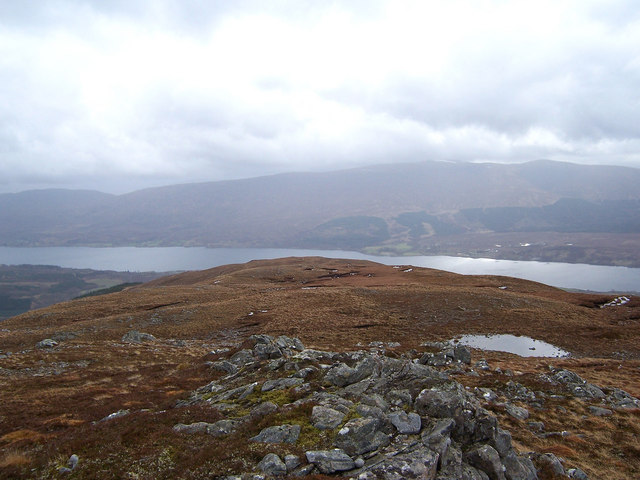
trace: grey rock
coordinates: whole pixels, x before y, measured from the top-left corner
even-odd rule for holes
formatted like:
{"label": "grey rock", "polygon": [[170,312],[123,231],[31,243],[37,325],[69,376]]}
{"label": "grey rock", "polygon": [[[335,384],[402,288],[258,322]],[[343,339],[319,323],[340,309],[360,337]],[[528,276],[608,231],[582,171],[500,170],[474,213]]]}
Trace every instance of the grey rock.
{"label": "grey rock", "polygon": [[575,396],[583,398],[597,399],[601,399],[605,397],[604,392],[597,386],[590,383],[586,383],[579,385],[572,385],[569,387],[571,391]]}
{"label": "grey rock", "polygon": [[421,426],[421,419],[419,415],[413,412],[407,413],[402,410],[391,412],[388,416],[390,421],[395,426],[399,433],[404,434],[416,434],[420,432]]}
{"label": "grey rock", "polygon": [[538,468],[538,470],[550,470],[554,474],[560,476],[565,476],[565,471],[563,466],[559,459],[552,453],[547,453],[541,454],[534,452],[529,452],[529,457]]}
{"label": "grey rock", "polygon": [[283,355],[282,351],[274,344],[258,343],[253,347],[253,356],[259,360],[276,359],[282,357]]}
{"label": "grey rock", "polygon": [[576,383],[581,384],[585,382],[580,376],[570,370],[562,369],[554,374],[552,378],[556,381],[560,383],[567,384]]}
{"label": "grey rock", "polygon": [[453,351],[454,359],[455,360],[462,363],[469,364],[471,363],[471,353],[469,349],[463,345],[459,344],[455,346]]}
{"label": "grey rock", "polygon": [[596,406],[588,406],[589,410],[593,415],[598,416],[608,416],[613,415],[613,411],[609,409]]}
{"label": "grey rock", "polygon": [[258,463],[258,467],[261,471],[267,475],[279,476],[287,474],[287,468],[285,463],[281,460],[279,456],[273,453],[269,453]]}
{"label": "grey rock", "polygon": [[202,433],[206,432],[207,428],[210,424],[206,422],[197,422],[190,424],[183,424],[181,423],[174,425],[173,430],[174,432],[187,434]]}
{"label": "grey rock", "polygon": [[265,428],[257,435],[251,438],[249,441],[265,443],[295,443],[299,437],[301,429],[300,425],[285,425],[275,426]]}
{"label": "grey rock", "polygon": [[226,401],[232,399],[237,399],[241,400],[246,398],[254,392],[258,384],[259,383],[255,382],[250,384],[241,386],[221,393],[215,396],[210,398],[210,403],[217,403]]}
{"label": "grey rock", "polygon": [[621,389],[617,388],[613,388],[611,395],[611,402],[618,408],[640,408],[640,400]]}
{"label": "grey rock", "polygon": [[58,342],[50,338],[48,338],[42,340],[36,344],[36,348],[43,349],[48,349],[56,347],[58,344]]}
{"label": "grey rock", "polygon": [[222,436],[227,435],[235,431],[240,421],[235,420],[223,419],[208,425],[206,429],[206,433],[212,436]]}
{"label": "grey rock", "polygon": [[239,370],[238,366],[233,363],[226,361],[216,361],[211,364],[211,368],[215,370],[221,371],[230,374],[236,374]]}
{"label": "grey rock", "polygon": [[302,368],[293,374],[292,376],[296,378],[301,378],[305,379],[310,375],[317,371],[317,368],[313,367],[304,367],[306,368]]}
{"label": "grey rock", "polygon": [[270,336],[265,334],[254,334],[249,337],[249,340],[252,344],[254,346],[258,344],[269,344],[273,343],[273,337]]}
{"label": "grey rock", "polygon": [[506,480],[504,471],[504,467],[501,462],[498,452],[492,447],[488,445],[480,445],[472,448],[466,452],[463,457],[466,462],[484,472],[488,475],[491,480]]}
{"label": "grey rock", "polygon": [[379,430],[383,423],[378,419],[371,416],[366,418],[358,418],[348,421],[339,431],[335,438],[334,445],[340,449],[344,450],[348,455],[358,455],[373,451],[383,446],[389,445],[390,441],[389,436]]}
{"label": "grey rock", "polygon": [[400,390],[390,390],[387,395],[386,398],[389,403],[394,406],[400,407],[405,406],[412,406],[413,402],[413,399],[409,390],[407,389],[402,389]]}
{"label": "grey rock", "polygon": [[511,434],[507,431],[497,427],[494,437],[490,441],[490,445],[497,451],[501,458],[509,454],[512,450],[512,438]]}
{"label": "grey rock", "polygon": [[312,411],[311,422],[314,427],[320,429],[333,429],[340,425],[344,421],[345,414],[339,411],[329,407],[319,405],[313,407]]}
{"label": "grey rock", "polygon": [[532,461],[527,457],[518,457],[512,449],[501,459],[505,469],[505,477],[509,480],[538,480],[536,469]]}
{"label": "grey rock", "polygon": [[332,450],[308,451],[305,454],[308,462],[317,466],[320,471],[325,474],[332,474],[341,471],[346,471],[354,469],[355,464],[351,457],[342,450],[338,449]]}
{"label": "grey rock", "polygon": [[267,366],[267,369],[273,371],[277,370],[284,366],[287,362],[284,358],[279,358],[270,361]]}
{"label": "grey rock", "polygon": [[489,365],[485,359],[481,359],[481,360],[475,363],[474,366],[476,368],[483,371],[487,371],[491,370],[490,366]]}
{"label": "grey rock", "polygon": [[126,409],[123,409],[116,412],[112,413],[100,420],[100,422],[105,421],[109,421],[118,418],[126,416],[130,414],[130,410]]}
{"label": "grey rock", "polygon": [[535,432],[544,432],[545,428],[545,424],[543,422],[537,421],[531,421],[533,422],[528,422],[528,425],[531,430]]}
{"label": "grey rock", "polygon": [[374,393],[370,395],[363,395],[361,398],[361,403],[367,405],[381,409],[383,411],[387,411],[389,408],[388,404],[382,395]]}
{"label": "grey rock", "polygon": [[570,478],[580,480],[589,480],[589,478],[585,472],[578,468],[571,468],[573,469],[568,469],[566,472],[567,477]]}
{"label": "grey rock", "polygon": [[494,402],[498,397],[497,395],[492,389],[484,387],[476,387],[475,390],[476,395],[484,401],[487,402]]}
{"label": "grey rock", "polygon": [[426,415],[437,418],[442,418],[446,417],[451,418],[459,414],[465,403],[465,399],[459,392],[453,391],[446,391],[439,388],[432,388],[422,390],[414,402],[416,411],[422,415]]}
{"label": "grey rock", "polygon": [[69,459],[68,462],[67,466],[72,470],[73,470],[77,467],[79,460],[79,459],[78,455],[74,454],[72,454]]}
{"label": "grey rock", "polygon": [[365,460],[361,457],[359,457],[355,459],[354,462],[356,468],[362,468],[365,464]]}
{"label": "grey rock", "polygon": [[229,362],[230,362],[238,367],[241,367],[254,361],[254,358],[251,350],[244,349],[237,352],[230,357]]}
{"label": "grey rock", "polygon": [[519,407],[509,403],[505,405],[505,409],[508,414],[513,417],[520,420],[525,420],[529,418],[529,411],[525,408]]}
{"label": "grey rock", "polygon": [[445,418],[437,420],[428,430],[426,426],[422,436],[424,441],[429,438],[434,437],[449,436],[455,427],[455,421],[451,418]]}
{"label": "grey rock", "polygon": [[72,473],[72,470],[70,468],[66,467],[61,467],[58,469],[58,473],[62,475],[68,474]]}
{"label": "grey rock", "polygon": [[131,330],[122,337],[121,341],[127,343],[139,343],[152,342],[157,340],[153,335],[147,333],[143,333],[136,330]]}
{"label": "grey rock", "polygon": [[275,390],[280,390],[300,385],[305,381],[301,378],[292,378],[282,378],[271,380],[265,381],[261,389],[264,392]]}
{"label": "grey rock", "polygon": [[367,470],[375,475],[373,478],[384,480],[425,479],[435,479],[438,465],[438,454],[424,447],[421,447],[413,451],[397,455],[384,461],[370,466]]}
{"label": "grey rock", "polygon": [[339,387],[344,387],[359,382],[373,373],[374,363],[373,359],[368,356],[359,362],[353,368],[343,363],[338,363],[331,367],[325,375],[325,380],[330,383]]}
{"label": "grey rock", "polygon": [[373,417],[377,418],[381,420],[386,420],[385,413],[378,407],[373,406],[364,404],[358,404],[356,407],[356,412],[363,417]]}
{"label": "grey rock", "polygon": [[354,403],[337,395],[324,392],[316,392],[311,396],[310,401],[315,402],[321,405],[327,406],[346,414],[354,407]]}
{"label": "grey rock", "polygon": [[419,363],[437,367],[445,366],[453,362],[453,355],[448,355],[444,352],[440,352],[435,354],[431,355],[426,358],[421,358]]}
{"label": "grey rock", "polygon": [[307,464],[298,467],[290,473],[290,476],[295,477],[306,477],[306,476],[311,474],[315,469],[315,465],[311,464]]}
{"label": "grey rock", "polygon": [[298,466],[300,466],[302,462],[300,458],[297,455],[289,454],[284,457],[284,462],[287,469],[287,471],[291,471],[295,470]]}
{"label": "grey rock", "polygon": [[291,338],[283,335],[276,338],[275,343],[279,348],[286,348],[294,350],[303,351],[304,347],[303,343],[297,338]]}
{"label": "grey rock", "polygon": [[251,410],[249,414],[251,418],[260,418],[277,411],[279,407],[275,403],[271,402],[262,402]]}

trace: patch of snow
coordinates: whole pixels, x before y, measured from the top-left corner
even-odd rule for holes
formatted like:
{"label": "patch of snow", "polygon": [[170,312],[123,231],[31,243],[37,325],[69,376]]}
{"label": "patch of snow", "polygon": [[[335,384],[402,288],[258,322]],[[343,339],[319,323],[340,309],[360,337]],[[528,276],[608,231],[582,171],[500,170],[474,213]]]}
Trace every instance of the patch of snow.
{"label": "patch of snow", "polygon": [[408,268],[408,269],[402,271],[407,273],[409,272],[412,272],[413,270],[412,268]]}
{"label": "patch of snow", "polygon": [[599,308],[603,308],[607,307],[624,305],[630,301],[630,298],[626,296],[620,296],[600,306],[602,307]]}

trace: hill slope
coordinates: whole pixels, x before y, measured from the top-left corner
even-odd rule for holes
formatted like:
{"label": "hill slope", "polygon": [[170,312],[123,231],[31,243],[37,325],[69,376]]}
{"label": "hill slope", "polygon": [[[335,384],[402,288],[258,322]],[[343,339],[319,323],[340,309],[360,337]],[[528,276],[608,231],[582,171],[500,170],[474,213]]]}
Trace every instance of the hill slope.
{"label": "hill slope", "polygon": [[[243,180],[170,186],[143,190],[118,196],[87,192],[42,191],[0,195],[0,245],[183,245],[360,249],[376,246],[394,253],[410,250],[428,253],[444,253],[437,250],[455,244],[482,243],[479,236],[490,234],[506,235],[511,232],[550,232],[571,233],[574,241],[564,241],[550,234],[549,243],[562,245],[570,242],[588,248],[592,233],[634,235],[633,242],[640,240],[639,200],[640,170],[622,167],[592,166],[541,161],[512,165],[427,162],[412,164],[384,165],[327,173],[291,173]],[[625,250],[614,237],[595,246],[624,265],[637,250],[632,246]],[[497,222],[495,218],[507,218],[510,222]]]}
{"label": "hill slope", "polygon": [[[619,389],[640,397],[639,300],[634,297],[624,305],[601,308],[612,296],[567,293],[541,284],[504,277],[464,276],[429,269],[385,266],[370,262],[313,258],[289,258],[225,266],[163,278],[119,293],[60,304],[4,321],[0,333],[2,364],[0,379],[0,472],[9,478],[50,478],[73,452],[81,458],[74,476],[98,478],[136,475],[140,478],[201,478],[252,470],[266,452],[301,455],[299,447],[278,445],[249,447],[246,438],[274,422],[303,424],[302,445],[324,445],[336,432],[315,436],[306,419],[312,407],[289,403],[306,395],[291,388],[254,394],[229,406],[207,403],[212,394],[243,382],[274,380],[296,371],[295,363],[261,361],[254,363],[246,359],[249,336],[257,334],[298,336],[305,346],[341,352],[354,349],[381,350],[398,359],[432,362],[443,342],[463,333],[510,333],[545,340],[573,353],[571,358],[524,358],[505,353],[473,351],[471,365],[449,363],[435,369],[469,388],[511,433],[516,450],[554,453],[565,458],[565,467],[579,466],[593,478],[635,479],[640,472],[638,409],[613,408],[610,402],[625,398]],[[175,423],[237,421],[266,399],[276,403],[277,410],[227,436],[175,433]],[[586,388],[587,384],[561,383],[549,378],[568,379],[568,369],[599,388],[585,397],[566,388]],[[312,374],[308,388],[337,395],[348,394]],[[317,372],[327,369],[320,364],[364,357],[360,354],[319,361],[295,360]],[[513,416],[505,405],[519,406],[530,414],[528,422]],[[234,374],[227,363],[242,358],[250,363]],[[44,337],[58,340],[54,348],[35,348]],[[612,409],[604,417],[594,406]],[[155,337],[131,335],[133,329]],[[552,478],[542,468],[538,478]],[[488,367],[476,362],[485,357]],[[604,397],[593,396],[601,389]]]}

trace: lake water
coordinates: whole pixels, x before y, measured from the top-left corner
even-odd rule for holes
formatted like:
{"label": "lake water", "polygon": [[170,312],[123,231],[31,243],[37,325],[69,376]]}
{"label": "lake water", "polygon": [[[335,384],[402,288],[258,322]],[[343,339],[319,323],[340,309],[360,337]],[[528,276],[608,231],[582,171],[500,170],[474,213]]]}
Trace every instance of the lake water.
{"label": "lake water", "polygon": [[460,343],[471,347],[485,350],[502,351],[526,357],[561,357],[568,356],[569,352],[563,350],[555,346],[540,340],[533,339],[525,336],[517,336],[505,334],[499,335],[465,335],[455,340]]}
{"label": "lake water", "polygon": [[54,265],[71,268],[88,268],[100,270],[139,271],[161,271],[200,270],[231,263],[243,263],[251,260],[298,256],[319,256],[335,258],[365,259],[389,265],[409,265],[440,269],[463,274],[479,274],[502,275],[528,279],[559,287],[608,292],[640,292],[640,268],[633,268],[576,264],[465,258],[461,257],[430,256],[387,257],[366,255],[358,252],[331,250],[221,248],[210,249],[202,247],[164,247],[148,248],[126,247],[104,248],[78,247],[36,247],[30,248],[0,247],[0,264],[16,265],[27,264]]}

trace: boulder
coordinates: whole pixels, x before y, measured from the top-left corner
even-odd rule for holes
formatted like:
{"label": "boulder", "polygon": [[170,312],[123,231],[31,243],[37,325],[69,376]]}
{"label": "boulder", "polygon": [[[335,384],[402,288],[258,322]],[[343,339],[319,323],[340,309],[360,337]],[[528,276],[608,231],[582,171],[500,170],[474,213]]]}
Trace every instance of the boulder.
{"label": "boulder", "polygon": [[344,420],[345,414],[339,411],[329,407],[319,405],[313,407],[312,411],[311,422],[314,427],[318,429],[332,429],[338,427],[342,422]]}
{"label": "boulder", "polygon": [[285,454],[284,460],[285,466],[286,464],[287,471],[291,471],[295,470],[298,466],[300,466],[302,462],[300,458],[296,455],[290,454],[286,455]]}
{"label": "boulder", "polygon": [[305,381],[301,378],[292,378],[282,378],[271,380],[265,381],[261,389],[262,392],[265,392],[273,390],[280,390],[300,385]]}
{"label": "boulder", "polygon": [[42,340],[36,344],[36,348],[43,349],[48,349],[53,348],[58,345],[58,342],[50,338],[48,338]]}
{"label": "boulder", "polygon": [[463,345],[459,344],[454,347],[453,352],[453,356],[454,360],[462,363],[469,364],[471,363],[471,353],[468,347]]}
{"label": "boulder", "polygon": [[283,355],[282,351],[275,345],[270,343],[257,343],[253,349],[253,356],[259,360],[276,359],[282,357]]}
{"label": "boulder", "polygon": [[251,438],[250,441],[264,443],[296,443],[297,440],[300,434],[301,429],[300,425],[287,425],[283,425],[268,427],[264,429],[257,435]]}
{"label": "boulder", "polygon": [[437,418],[451,418],[457,416],[462,409],[465,403],[465,398],[457,391],[449,391],[438,388],[423,389],[415,400],[415,409],[419,414]]}
{"label": "boulder", "polygon": [[216,422],[207,426],[206,433],[212,436],[222,436],[227,435],[235,431],[240,421],[234,420],[224,419]]}
{"label": "boulder", "polygon": [[568,469],[566,472],[567,477],[570,478],[580,480],[589,480],[589,478],[585,472],[578,468],[571,468],[573,469]]}
{"label": "boulder", "polygon": [[285,463],[281,460],[279,456],[273,453],[269,453],[258,463],[258,467],[264,474],[269,475],[278,476],[287,474],[287,468]]}
{"label": "boulder", "polygon": [[505,405],[505,409],[508,414],[513,417],[520,420],[525,420],[529,418],[529,411],[525,408],[519,407],[509,403]]}
{"label": "boulder", "polygon": [[358,418],[348,421],[338,433],[333,444],[340,449],[344,450],[348,455],[358,455],[376,450],[381,447],[389,445],[390,439],[388,435],[380,431],[381,422],[378,418],[372,417]]}
{"label": "boulder", "polygon": [[420,432],[421,426],[421,419],[419,415],[413,412],[407,413],[401,409],[390,413],[388,417],[391,422],[396,428],[399,433],[404,434],[416,434]]}
{"label": "boulder", "polygon": [[507,480],[538,480],[536,469],[533,463],[528,457],[518,457],[512,449],[501,459],[505,469],[505,476]]}
{"label": "boulder", "polygon": [[279,348],[286,348],[294,350],[303,351],[304,347],[303,343],[297,338],[291,338],[283,335],[276,338],[275,343]]}
{"label": "boulder", "polygon": [[152,342],[157,340],[153,335],[146,333],[140,332],[136,330],[131,330],[122,337],[121,341],[125,343],[139,343]]}
{"label": "boulder", "polygon": [[251,350],[244,349],[237,352],[230,357],[229,361],[237,367],[241,367],[245,365],[254,361],[254,358]]}
{"label": "boulder", "polygon": [[359,362],[353,368],[341,362],[333,365],[325,375],[325,381],[330,383],[339,387],[344,387],[359,382],[373,373],[374,363],[372,357],[368,356]]}
{"label": "boulder", "polygon": [[387,461],[378,463],[367,470],[375,475],[373,478],[384,480],[426,479],[435,479],[437,471],[439,455],[425,447],[421,447],[408,453],[400,454],[388,459]]}
{"label": "boulder", "polygon": [[482,471],[486,473],[491,480],[506,480],[505,474],[504,472],[505,468],[502,464],[498,453],[493,447],[486,445],[475,446],[466,452],[463,457],[466,462]]}
{"label": "boulder", "polygon": [[199,433],[204,433],[210,424],[206,422],[197,422],[190,424],[184,424],[180,423],[173,426],[173,432],[190,434]]}
{"label": "boulder", "polygon": [[588,406],[589,410],[593,415],[598,416],[609,416],[613,414],[613,411],[609,409],[601,407],[595,406]]}
{"label": "boulder", "polygon": [[331,474],[342,471],[354,470],[355,464],[351,457],[342,450],[338,449],[333,450],[309,451],[305,454],[308,462],[317,466],[320,471],[324,474]]}

